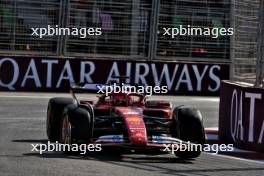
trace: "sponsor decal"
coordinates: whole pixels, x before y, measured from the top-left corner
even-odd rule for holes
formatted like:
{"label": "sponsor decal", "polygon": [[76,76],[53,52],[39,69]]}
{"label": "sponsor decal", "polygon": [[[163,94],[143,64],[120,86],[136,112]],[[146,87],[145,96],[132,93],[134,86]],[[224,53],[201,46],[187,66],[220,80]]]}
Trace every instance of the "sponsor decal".
{"label": "sponsor decal", "polygon": [[142,119],[138,117],[128,117],[127,120],[128,122],[132,122],[137,123],[142,121]]}
{"label": "sponsor decal", "polygon": [[112,60],[78,59],[39,58],[19,57],[0,57],[0,90],[5,91],[54,91],[67,92],[71,83],[85,82],[89,84],[97,85],[95,88],[103,84],[104,85],[112,81],[119,81],[115,77],[120,75],[127,76],[126,83],[129,84],[141,84],[139,85],[158,87],[166,86],[168,90],[168,93],[175,94],[209,95],[217,95],[220,87],[220,80],[229,78],[229,66],[225,64],[193,63],[171,62],[153,62],[149,61],[145,62],[141,61],[119,61]]}
{"label": "sponsor decal", "polygon": [[122,140],[121,136],[119,135],[114,135],[112,138],[113,142],[121,142]]}
{"label": "sponsor decal", "polygon": [[152,136],[152,142],[157,143],[162,143],[163,140],[162,140],[161,136]]}
{"label": "sponsor decal", "polygon": [[256,88],[241,86],[227,82],[223,82],[222,87],[220,99],[220,111],[219,128],[220,138],[227,140],[229,142],[235,143],[239,147],[255,150],[264,151],[264,115],[263,117],[264,110],[264,90]]}

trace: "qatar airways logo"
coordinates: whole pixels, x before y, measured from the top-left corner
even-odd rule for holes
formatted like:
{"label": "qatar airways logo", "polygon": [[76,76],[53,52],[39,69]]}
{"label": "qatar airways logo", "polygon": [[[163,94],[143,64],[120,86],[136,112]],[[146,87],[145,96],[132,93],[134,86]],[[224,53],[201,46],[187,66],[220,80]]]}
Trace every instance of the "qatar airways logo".
{"label": "qatar airways logo", "polygon": [[[151,63],[152,64],[144,63],[137,63],[132,66],[132,63],[127,62],[125,68],[126,72],[126,76],[129,77],[126,81],[127,84],[133,82],[137,84],[149,85],[150,80],[153,81],[155,86],[161,86],[162,83],[166,85],[169,91],[173,90],[178,91],[182,86],[191,92],[195,91],[199,92],[203,90],[202,86],[205,81],[212,82],[204,89],[210,92],[215,92],[219,90],[221,81],[220,76],[216,73],[220,73],[221,67],[218,65],[203,65],[202,69],[196,64],[174,64],[174,68],[169,68],[169,64],[164,63],[162,69],[157,67],[161,64]],[[118,67],[118,63],[114,62],[108,75],[107,82],[114,81],[118,81],[113,77],[120,76],[120,67]],[[133,72],[134,80],[130,79]]]}
{"label": "qatar airways logo", "polygon": [[125,83],[132,84],[136,84],[148,86],[155,86],[160,87],[165,86],[171,92],[176,92],[180,90],[186,92],[219,92],[221,76],[224,74],[219,64],[210,64],[178,63],[170,62],[172,63],[138,62],[102,61],[71,59],[65,59],[19,58],[2,58],[0,61],[0,90],[28,90],[29,87],[32,90],[59,90],[64,88],[66,90],[70,83],[85,82],[91,84],[103,84],[118,80],[114,78],[121,75],[128,77]]}
{"label": "qatar airways logo", "polygon": [[[263,114],[258,113],[263,107],[261,106],[261,102],[262,102],[264,97],[263,97],[261,93],[255,93],[247,92],[243,93],[243,91],[238,92],[236,89],[233,92],[231,102],[230,120],[230,124],[231,134],[233,141],[238,141],[238,140],[252,143],[255,142],[260,144],[264,143],[264,121]],[[249,101],[248,105],[246,107],[245,101]],[[256,120],[260,120],[261,123],[256,123]],[[249,113],[244,113],[244,112],[248,112]]]}

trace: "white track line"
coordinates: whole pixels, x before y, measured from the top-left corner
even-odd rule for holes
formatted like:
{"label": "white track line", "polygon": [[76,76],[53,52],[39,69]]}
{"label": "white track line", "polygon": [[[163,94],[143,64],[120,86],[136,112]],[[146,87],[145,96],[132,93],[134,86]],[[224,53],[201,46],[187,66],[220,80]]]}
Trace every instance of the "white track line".
{"label": "white track line", "polygon": [[11,95],[10,96],[6,95],[0,95],[0,98],[25,98],[40,99],[48,99],[54,97],[52,96],[23,96],[25,95],[21,96],[17,96]]}
{"label": "white track line", "polygon": [[[222,154],[206,153],[214,156],[217,156],[225,158],[233,159],[242,161],[246,161],[249,162],[247,161],[254,162],[260,164],[264,164],[264,160],[260,160],[248,159],[240,158],[235,156],[231,156],[226,154]],[[210,134],[206,134],[207,138],[207,140],[219,140],[218,135],[219,134],[212,134],[208,133]],[[232,152],[243,153],[255,153],[257,152],[245,150],[236,148],[237,147],[234,147],[234,151]],[[218,127],[211,127],[207,128],[204,129],[208,130],[217,130],[218,132]]]}
{"label": "white track line", "polygon": [[206,127],[205,130],[207,130],[218,131],[218,127]]}
{"label": "white track line", "polygon": [[227,155],[218,154],[210,153],[205,153],[207,154],[220,157],[225,158],[237,160],[242,161],[251,162],[260,164],[264,164],[264,160],[259,160],[247,159],[236,157],[231,156]]}

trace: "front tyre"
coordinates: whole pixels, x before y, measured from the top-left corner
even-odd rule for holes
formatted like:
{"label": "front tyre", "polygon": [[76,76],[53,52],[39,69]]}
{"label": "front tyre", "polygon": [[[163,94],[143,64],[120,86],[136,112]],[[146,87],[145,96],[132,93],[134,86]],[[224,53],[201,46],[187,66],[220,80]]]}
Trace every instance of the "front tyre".
{"label": "front tyre", "polygon": [[60,142],[65,144],[80,143],[85,142],[90,142],[91,138],[92,118],[91,119],[92,116],[88,109],[85,108],[81,106],[78,106],[74,104],[68,106],[64,109],[63,116],[61,123],[61,138]]}
{"label": "front tyre", "polygon": [[52,142],[59,141],[60,139],[60,133],[62,116],[64,108],[69,105],[74,103],[73,99],[71,98],[53,98],[49,100],[47,111],[46,128],[47,135],[49,140]]}
{"label": "front tyre", "polygon": [[200,147],[197,147],[198,150],[194,150],[188,151],[189,150],[183,151],[177,151],[175,154],[177,157],[185,159],[195,158],[199,156],[201,153],[202,147],[204,143],[205,145],[205,133],[203,123],[202,116],[199,110],[192,108],[184,106],[179,106],[181,107],[176,107],[173,112],[173,117],[175,121],[175,124],[174,129],[173,136],[182,140],[186,142],[190,141],[189,142],[200,145]]}

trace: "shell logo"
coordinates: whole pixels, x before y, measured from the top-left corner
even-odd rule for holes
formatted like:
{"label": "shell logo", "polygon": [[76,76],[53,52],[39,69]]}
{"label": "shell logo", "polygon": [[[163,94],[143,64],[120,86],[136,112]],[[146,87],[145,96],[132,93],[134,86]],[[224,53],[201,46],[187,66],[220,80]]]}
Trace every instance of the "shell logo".
{"label": "shell logo", "polygon": [[135,117],[130,117],[132,118],[127,118],[127,121],[130,122],[136,122],[134,123],[139,122],[141,121],[141,118]]}

